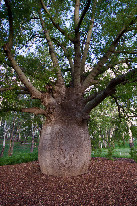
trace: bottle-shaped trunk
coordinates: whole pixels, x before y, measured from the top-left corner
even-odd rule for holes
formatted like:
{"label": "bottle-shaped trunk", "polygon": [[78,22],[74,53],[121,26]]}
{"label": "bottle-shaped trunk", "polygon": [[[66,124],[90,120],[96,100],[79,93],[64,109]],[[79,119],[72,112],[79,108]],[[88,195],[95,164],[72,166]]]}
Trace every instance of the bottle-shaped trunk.
{"label": "bottle-shaped trunk", "polygon": [[83,123],[79,123],[74,120],[66,119],[68,118],[61,120],[54,120],[49,123],[45,123],[42,130],[41,135],[39,146],[39,153],[38,157],[40,166],[42,173],[49,175],[62,176],[74,176],[82,174],[86,172],[89,166],[90,161],[91,157],[91,145],[87,124]]}

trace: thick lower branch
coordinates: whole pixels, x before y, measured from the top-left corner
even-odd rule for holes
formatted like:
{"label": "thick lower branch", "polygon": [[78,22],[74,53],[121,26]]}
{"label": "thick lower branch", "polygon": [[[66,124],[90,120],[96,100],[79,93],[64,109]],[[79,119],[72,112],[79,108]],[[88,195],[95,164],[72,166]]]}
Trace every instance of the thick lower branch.
{"label": "thick lower branch", "polygon": [[[19,89],[20,91],[21,92],[26,92],[27,94],[27,90],[28,91],[26,87],[21,87],[23,86],[17,87],[13,87],[15,86],[11,87],[10,86],[6,88],[2,87],[4,88],[0,88],[0,92],[4,92],[10,90],[18,90]],[[19,91],[18,91],[18,92],[19,92]]]}
{"label": "thick lower branch", "polygon": [[19,78],[21,81],[29,91],[31,94],[33,99],[34,98],[41,99],[41,92],[34,87],[31,82],[30,82],[22,71],[20,67],[19,67],[17,63],[13,57],[8,46],[8,44],[6,44],[2,47],[4,48],[4,52],[5,52],[13,68],[17,73]]}
{"label": "thick lower branch", "polygon": [[45,115],[46,117],[47,114],[45,110],[38,108],[35,107],[31,108],[25,108],[21,109],[22,112],[33,113],[36,115],[40,115],[38,114],[42,115]]}

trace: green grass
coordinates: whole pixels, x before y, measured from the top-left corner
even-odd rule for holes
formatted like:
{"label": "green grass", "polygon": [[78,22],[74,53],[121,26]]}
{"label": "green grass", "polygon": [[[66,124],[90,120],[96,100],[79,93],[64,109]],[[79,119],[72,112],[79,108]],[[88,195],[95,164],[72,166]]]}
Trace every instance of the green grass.
{"label": "green grass", "polygon": [[[31,145],[32,144],[22,144],[19,142],[15,142],[14,145],[13,154],[14,156],[24,153],[30,153]],[[7,157],[9,148],[9,142],[10,141],[6,142],[6,144],[3,157]],[[37,147],[34,147],[34,152],[35,152],[39,149]],[[0,152],[2,148],[2,143],[0,146]]]}
{"label": "green grass", "polygon": [[[123,147],[125,148],[115,148],[112,152],[112,157],[121,158],[131,158],[130,153],[130,148],[129,147],[127,148]],[[94,151],[93,150],[91,154],[92,156],[93,157],[108,157],[109,156],[108,153],[108,149],[106,149],[102,148],[104,149]]]}
{"label": "green grass", "polygon": [[0,158],[0,166],[5,165],[11,165],[23,163],[34,161],[38,160],[38,152],[35,152],[31,153],[23,153],[15,155],[4,157]]}
{"label": "green grass", "polygon": [[[34,161],[38,160],[38,147],[35,147],[33,153],[30,153],[31,144],[20,144],[19,142],[15,142],[13,151],[13,155],[12,156],[8,156],[9,144],[6,144],[3,157],[0,158],[0,166],[5,165],[10,165],[23,163],[27,162]],[[0,145],[0,152],[2,148],[2,145]]]}

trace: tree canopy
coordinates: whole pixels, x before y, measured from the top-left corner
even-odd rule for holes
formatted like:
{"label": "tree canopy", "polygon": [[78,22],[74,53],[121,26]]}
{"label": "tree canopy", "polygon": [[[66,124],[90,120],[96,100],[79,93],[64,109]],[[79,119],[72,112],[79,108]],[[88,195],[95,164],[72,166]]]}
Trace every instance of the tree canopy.
{"label": "tree canopy", "polygon": [[54,86],[58,87],[61,94],[63,94],[65,88],[74,88],[76,92],[85,97],[85,106],[81,112],[81,116],[85,116],[94,108],[103,101],[106,97],[110,96],[118,107],[119,115],[124,111],[128,110],[127,114],[132,111],[132,115],[136,116],[136,95],[137,63],[137,8],[136,1],[118,0],[107,1],[101,0],[81,0],[69,1],[55,0],[51,1],[35,0],[19,1],[1,0],[0,17],[1,24],[0,35],[0,56],[1,72],[0,81],[1,103],[1,111],[9,111],[7,110],[30,112],[37,114],[42,114],[47,115],[41,100],[42,96],[45,91],[50,93]]}

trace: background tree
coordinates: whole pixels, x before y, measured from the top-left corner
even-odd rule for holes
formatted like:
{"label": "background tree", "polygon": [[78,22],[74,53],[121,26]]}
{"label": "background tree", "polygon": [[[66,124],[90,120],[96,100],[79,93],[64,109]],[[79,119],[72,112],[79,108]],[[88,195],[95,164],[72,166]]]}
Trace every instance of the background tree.
{"label": "background tree", "polygon": [[[119,93],[122,89],[122,93],[126,92],[128,86],[133,93],[137,93],[135,89],[137,76],[136,57],[137,6],[135,1],[130,2],[126,0],[118,1],[91,0],[59,1],[38,1],[34,0],[28,1],[12,1],[6,0],[2,2],[1,15],[1,46],[5,50],[1,50],[1,63],[6,70],[2,74],[2,84],[1,91],[5,91],[6,95],[2,97],[2,109],[10,109],[37,114],[41,114],[46,116],[46,121],[43,125],[39,146],[39,162],[42,172],[46,174],[67,176],[72,175],[77,175],[86,172],[90,162],[91,154],[91,147],[87,124],[89,117],[89,113],[105,99],[110,96],[116,100],[120,98]],[[32,100],[27,103],[19,99],[22,94],[28,102],[29,94]],[[122,101],[130,98],[126,94]],[[126,68],[123,64],[126,63]]]}

